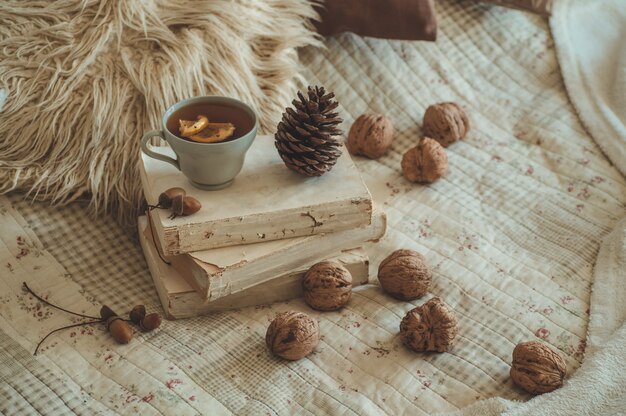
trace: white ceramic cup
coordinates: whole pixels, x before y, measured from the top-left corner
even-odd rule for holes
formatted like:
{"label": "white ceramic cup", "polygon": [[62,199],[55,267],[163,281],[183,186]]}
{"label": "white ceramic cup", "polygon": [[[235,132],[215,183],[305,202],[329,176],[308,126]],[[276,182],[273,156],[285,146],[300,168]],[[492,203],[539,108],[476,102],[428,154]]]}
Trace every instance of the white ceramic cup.
{"label": "white ceramic cup", "polygon": [[[232,184],[236,176],[242,169],[246,153],[256,136],[258,124],[257,116],[249,106],[242,102],[232,98],[216,96],[200,96],[178,102],[166,110],[161,121],[161,129],[146,132],[141,140],[141,150],[147,155],[151,157],[173,165],[185,175],[194,186],[207,190],[215,190],[225,188]],[[236,139],[214,143],[201,143],[188,140],[177,136],[167,129],[167,123],[173,113],[184,107],[203,103],[230,107],[249,119],[252,128]],[[176,159],[151,150],[147,141],[157,135],[167,142],[176,155]]]}

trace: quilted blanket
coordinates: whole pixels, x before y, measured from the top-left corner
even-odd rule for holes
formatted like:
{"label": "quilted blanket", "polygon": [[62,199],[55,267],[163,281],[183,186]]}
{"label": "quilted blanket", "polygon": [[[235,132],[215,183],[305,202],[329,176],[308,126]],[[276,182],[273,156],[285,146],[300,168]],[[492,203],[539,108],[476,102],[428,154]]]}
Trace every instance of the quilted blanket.
{"label": "quilted blanket", "polygon": [[[455,411],[492,397],[525,401],[531,397],[513,385],[508,376],[512,349],[520,340],[544,340],[565,354],[569,374],[575,374],[585,355],[593,267],[602,240],[626,213],[626,181],[603,155],[581,125],[566,95],[546,20],[523,13],[450,0],[438,2],[439,36],[436,44],[363,39],[349,34],[327,40],[325,49],[308,48],[300,52],[307,80],[335,90],[347,128],[362,111],[381,111],[392,119],[398,133],[390,153],[378,161],[356,160],[376,200],[384,206],[389,218],[389,233],[381,243],[368,247],[372,265],[372,283],[356,290],[350,305],[342,311],[312,314],[320,321],[322,340],[314,355],[296,362],[284,362],[269,355],[263,342],[267,325],[277,312],[292,309],[313,312],[300,300],[167,323],[153,333],[139,333],[129,345],[117,346],[99,325],[58,334],[44,344],[39,355],[31,356],[37,341],[50,329],[75,322],[71,317],[41,304],[21,290],[23,280],[54,302],[93,314],[103,302],[123,313],[139,302],[156,311],[160,305],[137,242],[110,218],[89,218],[81,205],[56,208],[28,204],[16,197],[0,199],[0,400],[0,412],[8,414],[299,414],[429,414]],[[460,330],[457,343],[448,354],[417,354],[406,350],[397,337],[399,321],[409,309],[425,301],[399,302],[382,293],[375,280],[375,267],[392,249],[410,247],[424,254],[433,268],[433,294],[442,298],[458,314]],[[421,118],[427,105],[448,99],[466,106],[473,126],[466,140],[449,147],[449,176],[428,187],[407,183],[400,174],[400,156],[419,139]]]}

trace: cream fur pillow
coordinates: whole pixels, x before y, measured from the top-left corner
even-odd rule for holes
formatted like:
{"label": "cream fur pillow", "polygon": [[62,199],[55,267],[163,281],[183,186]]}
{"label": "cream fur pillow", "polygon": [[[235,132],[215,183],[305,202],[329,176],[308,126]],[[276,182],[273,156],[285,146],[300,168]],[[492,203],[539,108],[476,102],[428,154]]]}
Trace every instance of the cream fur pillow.
{"label": "cream fur pillow", "polygon": [[316,36],[310,29],[309,19],[317,16],[309,0],[160,0],[96,1],[68,0],[61,2],[47,2],[45,9],[38,0],[25,0],[18,2],[0,2],[0,88],[6,89],[8,95],[0,120],[0,193],[15,190],[27,192],[29,196],[60,204],[88,195],[94,212],[112,211],[125,222],[133,222],[143,201],[137,165],[140,139],[145,130],[158,128],[162,111],[178,100],[198,95],[214,94],[236,97],[252,105],[258,111],[262,131],[272,132],[284,108],[294,97],[299,69],[296,48],[316,42]]}

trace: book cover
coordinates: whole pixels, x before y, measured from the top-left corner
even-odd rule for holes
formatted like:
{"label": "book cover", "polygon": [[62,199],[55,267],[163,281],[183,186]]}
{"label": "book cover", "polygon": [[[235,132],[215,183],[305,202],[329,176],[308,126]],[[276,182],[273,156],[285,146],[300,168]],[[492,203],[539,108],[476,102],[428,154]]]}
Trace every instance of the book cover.
{"label": "book cover", "polygon": [[[347,150],[343,146],[343,153],[332,170],[320,177],[310,178],[304,177],[288,169],[281,160],[274,146],[273,137],[259,136],[255,140],[247,154],[243,169],[230,187],[215,191],[208,191],[194,188],[184,175],[171,165],[151,158],[142,153],[139,163],[144,194],[149,204],[155,205],[161,192],[172,187],[182,187],[202,204],[200,211],[190,216],[169,219],[170,211],[158,209],[153,211],[155,230],[164,253],[171,255],[235,245],[240,245],[347,230],[364,226],[371,222],[372,208],[372,198]],[[168,146],[153,150],[173,156],[173,152]]]}

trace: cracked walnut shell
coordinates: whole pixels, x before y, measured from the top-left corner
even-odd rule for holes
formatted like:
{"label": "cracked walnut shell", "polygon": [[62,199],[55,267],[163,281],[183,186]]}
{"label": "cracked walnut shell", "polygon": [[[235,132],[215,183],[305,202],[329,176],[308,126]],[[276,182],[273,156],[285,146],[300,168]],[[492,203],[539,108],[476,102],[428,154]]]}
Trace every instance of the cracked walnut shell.
{"label": "cracked walnut shell", "polygon": [[519,343],[515,348],[512,354],[513,358],[510,376],[514,383],[528,392],[532,394],[540,394],[552,391],[562,386],[564,378],[566,374],[566,364],[563,358],[559,353],[543,343],[534,341]]}
{"label": "cracked walnut shell", "polygon": [[394,130],[392,123],[388,118],[381,114],[365,113],[356,119],[349,132],[346,145],[350,153],[356,155],[361,155],[373,159],[377,159],[384,155],[390,147],[393,140]]}
{"label": "cracked walnut shell", "polygon": [[403,174],[407,180],[412,182],[431,183],[446,175],[448,167],[448,159],[444,148],[436,141],[425,136],[417,146],[408,150],[403,156],[401,163]]}
{"label": "cracked walnut shell", "polygon": [[340,309],[348,303],[351,297],[352,291],[352,277],[349,271],[339,263],[330,261],[323,261],[312,266],[305,274],[302,283],[305,301],[311,308],[323,311],[330,311]]}
{"label": "cracked walnut shell", "polygon": [[416,251],[405,249],[395,251],[385,258],[380,264],[378,270],[378,278],[382,288],[387,292],[396,298],[403,300],[411,300],[420,298],[426,294],[430,286],[432,279],[431,273],[423,256]]}
{"label": "cracked walnut shell", "polygon": [[304,313],[293,311],[286,311],[288,312],[279,313],[269,326],[266,333],[266,345],[273,354],[285,359],[294,361],[303,358],[312,352],[319,343],[319,326],[317,321]]}
{"label": "cracked walnut shell", "polygon": [[428,107],[424,115],[423,124],[422,128],[424,135],[432,138],[438,141],[442,146],[446,147],[455,142],[464,138],[470,127],[468,116],[464,109],[458,104],[451,102],[446,102],[435,104]]}
{"label": "cracked walnut shell", "polygon": [[458,331],[458,322],[454,312],[447,307],[440,298],[434,297],[424,304],[409,311],[402,320],[400,326],[400,335],[405,345],[412,350],[420,352],[426,351],[447,352],[452,345],[455,337]]}

